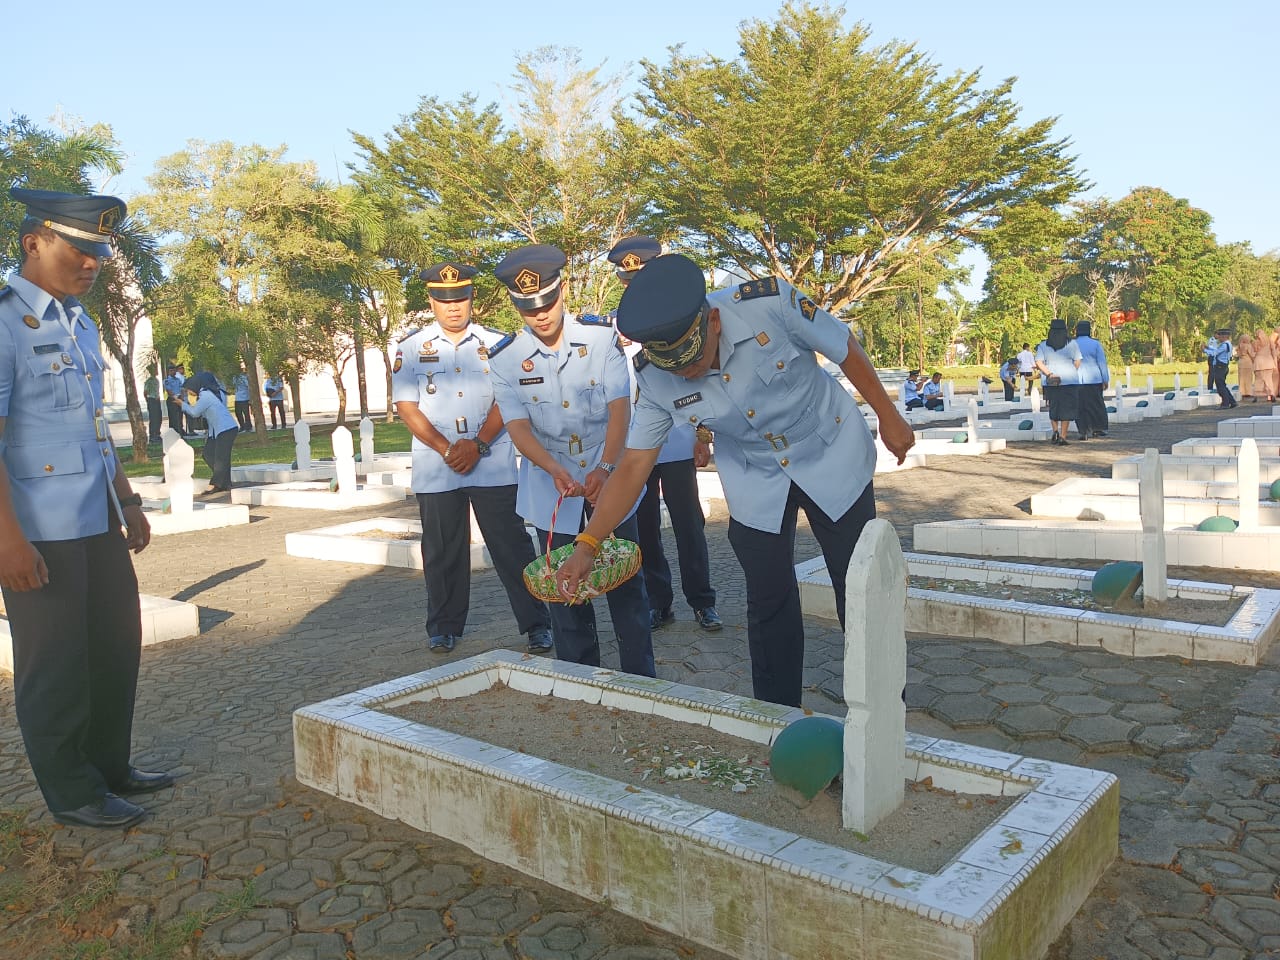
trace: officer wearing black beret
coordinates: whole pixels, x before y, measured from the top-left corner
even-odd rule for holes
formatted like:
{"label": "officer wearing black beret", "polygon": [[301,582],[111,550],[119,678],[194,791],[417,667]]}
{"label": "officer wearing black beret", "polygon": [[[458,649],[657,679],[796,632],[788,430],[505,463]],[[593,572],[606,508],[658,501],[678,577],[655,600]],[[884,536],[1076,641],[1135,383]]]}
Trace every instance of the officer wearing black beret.
{"label": "officer wearing black beret", "polygon": [[529,652],[542,653],[552,650],[549,615],[544,604],[534,598],[523,585],[523,568],[536,557],[531,542],[516,512],[516,455],[495,400],[488,352],[504,335],[472,322],[475,266],[451,261],[433,265],[420,273],[431,302],[434,321],[400,341],[393,364],[393,398],[399,415],[413,435],[412,486],[418,500],[422,530],[421,549],[427,597],[426,629],[430,651],[450,653],[464,633],[470,601],[469,513],[472,509],[498,575],[505,589],[520,631],[527,635]]}
{"label": "officer wearing black beret", "polygon": [[[539,541],[559,548],[580,532],[589,504],[594,504],[624,448],[630,415],[630,381],[626,360],[609,318],[590,316],[566,318],[561,272],[567,262],[563,252],[550,245],[532,245],[512,251],[494,268],[526,325],[519,334],[510,336],[490,350],[497,401],[513,441],[521,453],[516,510],[538,530]],[[624,672],[655,676],[647,594],[642,577],[634,577],[606,594]],[[551,615],[556,654],[558,659],[599,666],[600,650],[592,604],[572,605],[552,604]],[[615,520],[620,538],[637,540],[634,512],[640,489]]]}
{"label": "officer wearing black beret", "polygon": [[0,291],[0,582],[12,634],[16,713],[35,777],[55,821],[89,827],[123,827],[142,819],[146,810],[122,797],[170,787],[172,776],[139,771],[130,764],[129,749],[141,642],[140,591],[128,551],[140,552],[150,542],[149,524],[118,460],[103,413],[103,364],[98,329],[76,298],[92,288],[105,258],[112,256],[113,233],[127,212],[124,203],[115,198],[14,188],[9,194],[28,208],[20,228],[21,268]]}
{"label": "officer wearing black beret", "polygon": [[[876,457],[872,436],[852,396],[817,364],[818,352],[834,362],[878,415],[881,440],[902,461],[915,440],[911,429],[884,390],[874,368],[847,327],[782,278],[765,277],[707,294],[703,272],[685,256],[669,255],[654,258],[632,279],[618,307],[620,332],[643,343],[638,379],[640,391],[625,453],[582,536],[587,542],[606,536],[645,483],[665,438],[678,421],[715,432],[718,469],[730,510],[729,539],[744,571],[748,601],[748,635],[755,697],[772,702],[800,706],[804,650],[803,621],[793,559],[798,509],[803,508],[823,552],[843,624],[847,566],[863,526],[876,515],[872,479]],[[590,550],[580,546],[561,568],[561,592],[571,597],[591,565]]]}
{"label": "officer wearing black beret", "polygon": [[[720,631],[724,624],[715,607],[716,593],[710,582],[709,556],[705,535],[705,524],[697,483],[697,468],[710,462],[710,449],[706,437],[698,437],[690,424],[680,423],[671,431],[648,478],[644,495],[636,514],[643,572],[651,606],[651,628],[659,629],[674,621],[672,576],[662,543],[660,499],[667,505],[677,549],[682,591],[698,625],[706,631]],[[608,260],[615,265],[617,275],[625,288],[647,262],[661,254],[661,244],[653,237],[638,235],[622,239],[608,252]],[[626,339],[623,346],[634,362],[640,344]]]}

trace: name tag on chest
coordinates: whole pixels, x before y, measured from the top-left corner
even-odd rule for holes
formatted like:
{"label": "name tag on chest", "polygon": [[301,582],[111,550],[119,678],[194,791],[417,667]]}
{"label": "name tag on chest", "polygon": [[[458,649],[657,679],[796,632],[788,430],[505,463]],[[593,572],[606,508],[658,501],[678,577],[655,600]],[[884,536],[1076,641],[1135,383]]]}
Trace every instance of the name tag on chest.
{"label": "name tag on chest", "polygon": [[673,405],[675,409],[682,409],[694,404],[702,401],[702,392],[697,392],[674,400]]}
{"label": "name tag on chest", "polygon": [[519,385],[524,386],[540,385],[544,383],[544,378],[542,377],[519,378]]}

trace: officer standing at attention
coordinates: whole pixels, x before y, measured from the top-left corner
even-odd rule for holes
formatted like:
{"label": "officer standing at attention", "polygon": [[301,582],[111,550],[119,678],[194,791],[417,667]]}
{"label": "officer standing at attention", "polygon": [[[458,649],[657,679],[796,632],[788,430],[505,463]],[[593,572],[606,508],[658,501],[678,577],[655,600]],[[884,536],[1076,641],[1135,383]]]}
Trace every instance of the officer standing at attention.
{"label": "officer standing at attention", "polygon": [[[709,559],[697,482],[697,467],[709,464],[711,435],[705,428],[699,437],[691,424],[680,422],[673,428],[658,456],[636,514],[645,582],[651,608],[651,629],[658,629],[674,621],[672,575],[662,544],[660,498],[666,502],[676,542],[682,590],[700,628],[712,632],[723,629],[723,622],[715,608],[716,594],[710,582]],[[608,258],[625,288],[645,263],[662,253],[658,240],[638,234],[619,241],[609,252]],[[626,353],[634,361],[641,347],[626,340]]]}
{"label": "officer standing at attention", "polygon": [[127,211],[119,199],[13,188],[9,195],[28,208],[20,228],[21,268],[0,291],[0,581],[12,635],[16,713],[35,778],[55,821],[89,827],[125,827],[143,818],[145,809],[121,797],[172,786],[171,775],[139,771],[130,765],[129,750],[141,641],[140,594],[129,551],[139,552],[149,544],[150,531],[140,503],[119,463],[103,413],[103,364],[98,329],[75,298],[90,290],[111,250],[112,233]]}
{"label": "officer standing at attention", "polygon": [[166,400],[169,428],[174,430],[181,436],[185,437],[188,433],[184,427],[183,412],[181,406],[181,390],[185,379],[179,372],[178,364],[170,364],[167,369],[167,374],[163,381]]}
{"label": "officer standing at attention", "polygon": [[[560,273],[567,261],[563,251],[549,245],[534,245],[517,249],[506,256],[494,270],[526,323],[521,331],[503,338],[489,350],[496,397],[509,433],[521,455],[516,510],[525,519],[533,523],[543,544],[554,526],[552,548],[567,544],[580,532],[588,504],[594,504],[623,450],[630,417],[630,381],[625,357],[609,319],[592,316],[567,321]],[[642,577],[634,577],[606,594],[625,672],[655,677],[649,618],[649,603]],[[558,659],[599,666],[600,651],[593,606],[588,603],[574,606],[552,604],[551,620]],[[638,539],[634,512],[643,480],[609,527],[627,540]]]}
{"label": "officer standing at attention", "polygon": [[1233,349],[1230,339],[1230,328],[1218,328],[1214,337],[1202,351],[1208,358],[1210,370],[1209,388],[1217,390],[1220,400],[1219,409],[1235,408],[1238,404],[1226,383]]}
{"label": "officer standing at attention", "polygon": [[529,652],[548,653],[553,647],[547,608],[524,588],[522,572],[537,554],[516,512],[516,452],[503,424],[489,373],[489,350],[504,334],[471,323],[476,267],[446,261],[421,272],[436,320],[400,343],[393,364],[393,396],[398,414],[412,433],[412,485],[418,500],[422,530],[421,549],[428,608],[426,626],[431,651],[452,652],[466,625],[470,599],[469,508],[473,510],[521,633],[527,634]]}
{"label": "officer standing at attention", "polygon": [[817,363],[815,351],[834,361],[878,415],[881,440],[903,462],[915,436],[881,385],[873,366],[848,329],[784,280],[768,277],[707,294],[703,272],[683,255],[664,255],[649,262],[624,292],[617,319],[623,335],[642,342],[645,363],[637,373],[641,391],[626,450],[573,554],[560,568],[562,596],[573,596],[592,561],[596,543],[624,515],[656,461],[660,446],[677,421],[714,429],[719,470],[731,516],[728,536],[745,574],[748,602],[748,634],[754,694],[760,700],[796,706],[801,704],[804,649],[803,618],[794,567],[794,543],[798,509],[803,507],[822,549],[843,626],[847,567],[863,526],[876,515],[872,479],[876,455],[870,432],[853,399]]}

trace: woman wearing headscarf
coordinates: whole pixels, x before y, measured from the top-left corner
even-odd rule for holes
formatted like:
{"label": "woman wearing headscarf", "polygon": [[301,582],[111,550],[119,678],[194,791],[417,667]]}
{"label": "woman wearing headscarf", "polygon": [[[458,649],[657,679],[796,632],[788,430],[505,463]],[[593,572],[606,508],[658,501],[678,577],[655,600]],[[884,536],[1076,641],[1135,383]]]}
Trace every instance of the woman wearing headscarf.
{"label": "woman wearing headscarf", "polygon": [[1257,397],[1254,391],[1254,369],[1255,347],[1254,342],[1246,332],[1242,332],[1236,344],[1236,348],[1238,356],[1238,373],[1241,401],[1249,395],[1251,402],[1256,402]]}
{"label": "woman wearing headscarf", "polygon": [[1253,392],[1255,396],[1266,396],[1269,402],[1274,402],[1277,392],[1277,360],[1275,344],[1269,332],[1259,327],[1253,340],[1254,358],[1254,387]]}
{"label": "woman wearing headscarf", "polygon": [[1080,321],[1075,328],[1075,342],[1081,352],[1081,362],[1079,367],[1078,412],[1076,420],[1079,431],[1079,439],[1086,440],[1091,437],[1106,437],[1109,422],[1103,393],[1109,384],[1109,370],[1104,349],[1101,343],[1091,336],[1091,321]]}
{"label": "woman wearing headscarf", "polygon": [[1035,363],[1043,378],[1053,432],[1051,442],[1057,445],[1067,445],[1066,435],[1070,422],[1078,418],[1079,369],[1082,362],[1080,347],[1069,336],[1064,319],[1056,318],[1051,323],[1047,337],[1036,348]]}
{"label": "woman wearing headscarf", "polygon": [[205,443],[202,456],[211,471],[210,485],[203,493],[208,494],[228,491],[231,487],[230,473],[232,449],[239,430],[237,422],[226,405],[226,390],[213,374],[203,371],[184,382],[182,389],[186,396],[182,403],[182,409],[188,416],[204,418],[208,424],[208,438]]}

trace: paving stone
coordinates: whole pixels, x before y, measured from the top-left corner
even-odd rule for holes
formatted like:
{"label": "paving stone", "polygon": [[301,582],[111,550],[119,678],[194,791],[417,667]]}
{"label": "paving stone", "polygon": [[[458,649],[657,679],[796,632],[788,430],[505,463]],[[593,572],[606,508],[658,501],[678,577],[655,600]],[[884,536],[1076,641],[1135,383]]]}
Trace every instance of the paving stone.
{"label": "paving stone", "polygon": [[1096,685],[1078,676],[1071,675],[1069,676],[1038,676],[1034,682],[1034,686],[1052,693],[1067,694],[1079,694],[1088,693],[1095,689]]}
{"label": "paving stone", "polygon": [[1054,707],[1074,717],[1099,715],[1109,713],[1115,705],[1111,702],[1094,696],[1086,695],[1056,695],[1050,702]]}
{"label": "paving stone", "polygon": [[123,904],[143,902],[154,903],[157,898],[200,881],[204,873],[204,862],[200,857],[166,855],[134,865],[120,875],[116,891],[116,899]]}
{"label": "paving stone", "polygon": [[972,674],[979,669],[979,664],[968,660],[948,658],[927,659],[918,665],[920,670],[933,676],[964,675]]}
{"label": "paving stone", "polygon": [[295,856],[302,855],[334,859],[340,859],[360,848],[368,839],[368,829],[361,824],[347,823],[326,824],[322,823],[310,830],[290,839],[288,847],[290,853]]}
{"label": "paving stone", "polygon": [[401,909],[389,911],[360,924],[354,930],[351,944],[359,960],[408,960],[421,956],[425,948],[442,940],[446,932],[440,916],[436,911],[417,909]]}
{"label": "paving stone", "polygon": [[114,841],[94,848],[85,855],[82,861],[82,866],[91,871],[97,872],[128,869],[163,852],[165,839],[159,835],[131,830],[126,832],[116,834],[118,838]]}
{"label": "paving stone", "polygon": [[449,908],[449,912],[456,925],[457,935],[503,936],[525,924],[539,910],[538,901],[530,891],[513,887],[485,886],[470,893]]}
{"label": "paving stone", "polygon": [[342,936],[337,934],[299,933],[278,941],[254,955],[253,960],[349,960],[350,956],[346,942]]}
{"label": "paving stone", "polygon": [[420,861],[412,851],[403,850],[403,845],[389,842],[377,842],[364,845],[341,860],[340,869],[343,880],[347,882],[370,883],[386,883],[416,867]]}
{"label": "paving stone", "polygon": [[1275,871],[1241,854],[1226,850],[1190,849],[1184,850],[1179,859],[1185,874],[1198,883],[1209,883],[1221,894],[1249,894],[1266,897],[1272,894],[1276,880]]}
{"label": "paving stone", "polygon": [[1137,668],[1113,666],[1095,667],[1084,671],[1083,675],[1087,678],[1103,685],[1116,685],[1125,684],[1140,685],[1146,678]]}
{"label": "paving stone", "polygon": [[1088,716],[1069,720],[1063,732],[1065,737],[1091,750],[1128,747],[1130,737],[1141,728],[1138,724],[1112,716]]}
{"label": "paving stone", "polygon": [[1002,710],[998,703],[980,695],[950,694],[938,698],[931,703],[929,712],[953,726],[961,726],[990,723]]}
{"label": "paving stone", "polygon": [[923,684],[907,684],[903,691],[904,701],[908,710],[927,710],[932,703],[940,698],[940,694],[930,686]]}
{"label": "paving stone", "polygon": [[1116,715],[1146,725],[1161,725],[1174,723],[1183,716],[1183,712],[1171,706],[1161,703],[1125,703],[1116,710]]}
{"label": "paving stone", "polygon": [[288,861],[276,863],[254,878],[254,890],[261,902],[294,909],[319,891],[332,888],[335,884],[335,866],[329,861],[306,858],[296,858]]}
{"label": "paving stone", "polygon": [[228,899],[244,891],[242,881],[207,878],[202,881],[189,883],[159,897],[155,902],[156,920],[162,923],[177,919],[185,915],[212,911]]}
{"label": "paving stone", "polygon": [[1057,732],[1067,723],[1067,717],[1061,712],[1043,704],[1036,703],[1030,705],[1011,707],[1002,711],[995,721],[997,728],[1012,736],[1027,737],[1047,736]]}
{"label": "paving stone", "polygon": [[975,675],[943,675],[933,677],[927,681],[932,688],[945,693],[972,693],[980,691],[987,686],[986,682]]}
{"label": "paving stone", "polygon": [[168,848],[180,853],[207,854],[241,840],[246,836],[247,825],[242,817],[216,815],[197,819],[171,834],[167,842]]}
{"label": "paving stone", "polygon": [[1088,757],[1086,765],[1092,768],[1115,774],[1119,779],[1122,799],[1150,803],[1167,804],[1181,792],[1184,782],[1163,776],[1155,771],[1149,758],[1128,753],[1115,753]]}
{"label": "paving stone", "polygon": [[1126,831],[1121,838],[1121,850],[1124,858],[1132,863],[1159,866],[1169,866],[1185,849],[1187,857],[1199,852],[1193,849],[1196,845],[1215,846],[1225,846],[1231,843],[1235,833],[1230,828],[1193,819],[1171,817],[1166,815],[1152,821],[1141,834],[1135,835]]}
{"label": "paving stone", "polygon": [[1016,683],[1001,683],[992,686],[986,690],[985,696],[1000,703],[1012,705],[1027,704],[1038,704],[1047,699],[1044,691],[1030,684]]}
{"label": "paving stone", "polygon": [[460,936],[436,944],[425,954],[426,960],[511,960],[511,955],[505,944],[490,937],[474,936]]}
{"label": "paving stone", "polygon": [[1163,701],[1162,693],[1144,684],[1132,683],[1134,684],[1107,684],[1097,687],[1097,695],[1114,702],[1128,704],[1149,703],[1158,703]]}
{"label": "paving stone", "polygon": [[240,960],[250,958],[271,944],[292,934],[288,913],[282,909],[270,908],[255,908],[248,911],[242,916],[233,916],[217,922],[207,927],[200,942],[202,953],[219,960]]}
{"label": "paving stone", "polygon": [[978,672],[975,676],[992,684],[1005,685],[1029,685],[1036,675],[1034,669],[1022,666],[1001,666],[986,668]]}
{"label": "paving stone", "polygon": [[672,950],[655,947],[639,946],[616,946],[610,948],[599,955],[595,960],[682,960],[681,955]]}
{"label": "paving stone", "polygon": [[595,957],[608,945],[606,932],[598,922],[584,922],[580,915],[571,913],[553,913],[543,917],[521,932],[517,940],[518,955],[533,960],[588,960]]}
{"label": "paving stone", "polygon": [[263,837],[256,837],[238,841],[219,849],[210,855],[208,862],[209,875],[227,878],[250,879],[257,876],[271,864],[287,858],[287,846],[283,840]]}
{"label": "paving stone", "polygon": [[323,931],[334,929],[350,929],[362,922],[387,910],[386,897],[381,887],[373,884],[341,884],[331,889],[320,891],[299,905],[296,912],[298,930]]}
{"label": "paving stone", "polygon": [[1280,937],[1280,901],[1274,896],[1269,897],[1238,895],[1215,897],[1211,911],[1211,916],[1221,929],[1243,943],[1253,943],[1261,936]]}

